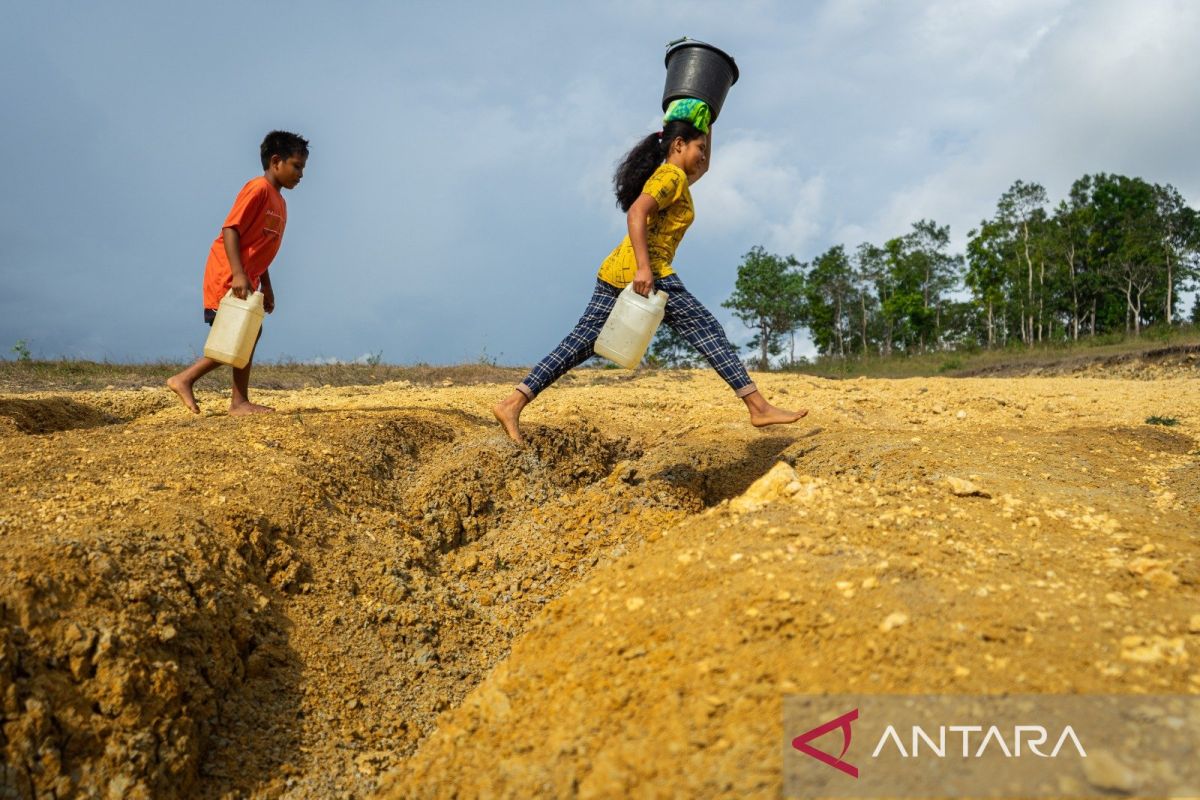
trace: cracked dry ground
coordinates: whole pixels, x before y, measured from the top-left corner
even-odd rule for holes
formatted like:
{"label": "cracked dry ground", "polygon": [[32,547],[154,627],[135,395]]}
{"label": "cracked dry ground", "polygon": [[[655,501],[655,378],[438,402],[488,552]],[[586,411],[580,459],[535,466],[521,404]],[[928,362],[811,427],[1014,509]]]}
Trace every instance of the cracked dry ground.
{"label": "cracked dry ground", "polygon": [[[1194,367],[1144,380],[1083,378],[936,379],[828,381],[800,376],[757,375],[770,398],[812,412],[793,428],[755,431],[720,381],[706,372],[576,372],[526,411],[527,449],[508,444],[487,410],[509,387],[402,385],[258,393],[281,413],[254,418],[186,414],[164,390],[0,395],[0,715],[0,797],[286,797],[776,796],[781,790],[781,698],[790,693],[851,692],[1200,693],[1200,387]],[[1148,415],[1178,418],[1176,427],[1145,425]],[[202,392],[202,405],[222,409],[224,397]]]}

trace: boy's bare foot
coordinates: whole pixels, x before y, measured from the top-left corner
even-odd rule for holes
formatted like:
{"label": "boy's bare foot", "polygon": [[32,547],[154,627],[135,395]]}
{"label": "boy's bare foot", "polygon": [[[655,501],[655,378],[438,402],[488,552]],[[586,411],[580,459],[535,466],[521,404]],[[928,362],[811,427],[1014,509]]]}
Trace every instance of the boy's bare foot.
{"label": "boy's bare foot", "polygon": [[519,427],[519,418],[522,410],[529,401],[527,397],[519,391],[515,390],[512,394],[504,400],[494,406],[492,410],[495,417],[500,423],[511,440],[518,444],[523,444],[523,439]]}
{"label": "boy's bare foot", "polygon": [[790,411],[778,408],[767,402],[760,392],[755,391],[743,398],[750,414],[750,423],[756,427],[764,427],[772,425],[794,423],[808,414],[807,408],[797,411]]}
{"label": "boy's bare foot", "polygon": [[181,379],[179,375],[174,375],[166,381],[166,385],[179,396],[185,407],[193,413],[198,414],[200,410],[194,396],[191,382]]}
{"label": "boy's bare foot", "polygon": [[230,416],[237,416],[264,413],[272,413],[276,410],[272,407],[253,403],[249,401],[231,406],[229,412]]}

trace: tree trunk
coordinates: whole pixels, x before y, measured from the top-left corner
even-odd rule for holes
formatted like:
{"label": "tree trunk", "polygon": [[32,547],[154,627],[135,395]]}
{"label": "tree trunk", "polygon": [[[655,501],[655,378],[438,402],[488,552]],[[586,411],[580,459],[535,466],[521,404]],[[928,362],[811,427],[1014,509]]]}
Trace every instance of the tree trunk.
{"label": "tree trunk", "polygon": [[838,340],[839,357],[844,360],[846,355],[845,348],[844,334],[842,328],[842,302],[840,294],[836,297],[835,306],[835,330]]}
{"label": "tree trunk", "polygon": [[861,317],[862,341],[862,354],[866,357],[868,344],[867,341],[867,312],[865,306],[865,293],[860,296],[862,316]]}
{"label": "tree trunk", "polygon": [[1166,300],[1166,321],[1169,328],[1172,323],[1172,308],[1173,304],[1172,299],[1173,284],[1172,279],[1172,267],[1170,255],[1170,247],[1166,248],[1167,283]]}
{"label": "tree trunk", "polygon": [[[1027,295],[1026,299],[1028,304],[1028,337],[1023,330],[1023,337],[1030,346],[1033,342],[1034,321],[1033,316],[1033,266],[1029,248],[1029,240],[1028,221],[1022,220],[1022,234],[1025,258],[1027,265]],[[1023,328],[1026,323],[1023,318]]]}
{"label": "tree trunk", "polygon": [[1132,293],[1132,289],[1133,283],[1131,278],[1127,278],[1127,280],[1124,292],[1127,303],[1126,315],[1125,332],[1127,337],[1131,330],[1131,315],[1133,310]]}
{"label": "tree trunk", "polygon": [[1074,341],[1078,341],[1080,324],[1079,313],[1079,302],[1077,281],[1075,263],[1075,254],[1073,245],[1068,252],[1068,264],[1071,283],[1072,301],[1072,337]]}
{"label": "tree trunk", "polygon": [[760,324],[760,331],[759,335],[760,341],[760,361],[759,366],[761,370],[766,371],[767,367],[768,349],[768,332],[769,328],[764,318]]}
{"label": "tree trunk", "polygon": [[1045,260],[1043,257],[1039,262],[1038,301],[1038,342],[1044,341],[1043,331],[1045,323],[1044,306],[1044,282]]}

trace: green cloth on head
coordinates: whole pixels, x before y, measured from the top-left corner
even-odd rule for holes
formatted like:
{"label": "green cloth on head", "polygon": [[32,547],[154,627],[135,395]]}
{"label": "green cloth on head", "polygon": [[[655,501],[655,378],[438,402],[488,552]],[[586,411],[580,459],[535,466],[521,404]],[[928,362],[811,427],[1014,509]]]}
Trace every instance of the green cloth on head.
{"label": "green cloth on head", "polygon": [[708,134],[711,120],[711,110],[705,102],[692,98],[683,98],[674,100],[670,103],[664,115],[663,121],[664,125],[674,120],[684,120],[689,122],[702,133]]}

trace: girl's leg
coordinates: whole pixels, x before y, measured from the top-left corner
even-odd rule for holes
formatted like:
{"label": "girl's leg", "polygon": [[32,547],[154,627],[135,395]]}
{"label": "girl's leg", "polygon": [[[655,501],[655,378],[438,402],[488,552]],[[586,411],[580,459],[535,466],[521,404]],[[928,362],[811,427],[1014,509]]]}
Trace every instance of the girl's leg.
{"label": "girl's leg", "polygon": [[519,417],[524,407],[542,391],[571,369],[594,355],[594,344],[615,303],[619,290],[602,281],[597,280],[593,295],[573,330],[551,352],[535,365],[523,382],[504,400],[494,406],[493,413],[511,439],[519,443],[523,441],[519,428]]}
{"label": "girl's leg", "polygon": [[669,292],[664,321],[701,353],[709,363],[745,403],[750,414],[751,423],[757,427],[795,422],[807,414],[805,409],[796,412],[780,409],[768,403],[750,378],[742,362],[718,321],[685,287],[676,274],[656,281],[656,288]]}

